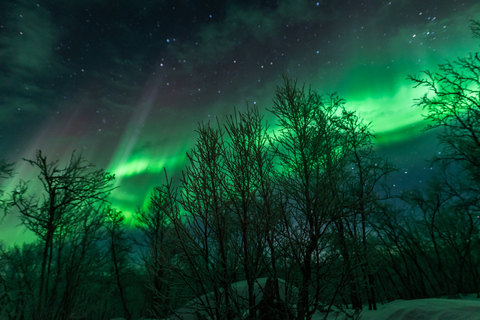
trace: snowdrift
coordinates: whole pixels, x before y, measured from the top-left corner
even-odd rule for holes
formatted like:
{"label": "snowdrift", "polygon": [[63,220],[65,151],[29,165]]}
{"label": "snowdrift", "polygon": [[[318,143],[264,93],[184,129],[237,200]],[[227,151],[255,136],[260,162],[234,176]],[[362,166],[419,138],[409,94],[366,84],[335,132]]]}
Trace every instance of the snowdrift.
{"label": "snowdrift", "polygon": [[[204,310],[206,306],[214,307],[213,293],[209,293],[209,294],[193,300],[182,308],[176,311],[174,315],[169,319],[174,320],[186,320],[209,319],[208,313]],[[248,288],[246,280],[232,284],[233,291],[236,292],[235,303],[241,305],[245,311],[248,309]],[[260,278],[256,280],[254,290],[256,298],[255,303],[259,304],[263,297],[263,293],[267,282],[267,278]],[[290,288],[287,289],[285,281],[279,278],[279,284],[280,298],[282,301],[286,301],[286,297],[291,294],[295,295],[297,292],[288,292],[296,289]]]}
{"label": "snowdrift", "polygon": [[[473,296],[467,296],[462,299],[438,299],[398,300],[392,302],[384,305],[378,305],[378,311],[373,311],[364,310],[361,314],[361,320],[480,320],[480,299],[477,299]],[[328,320],[347,320],[346,315],[337,312],[328,315]],[[317,320],[324,319],[324,314],[317,312],[312,320]]]}

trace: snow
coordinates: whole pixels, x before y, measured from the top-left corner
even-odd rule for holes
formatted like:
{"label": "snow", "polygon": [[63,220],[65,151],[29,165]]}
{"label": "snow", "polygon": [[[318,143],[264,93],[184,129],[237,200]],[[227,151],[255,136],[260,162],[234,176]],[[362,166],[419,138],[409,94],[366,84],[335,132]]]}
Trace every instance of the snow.
{"label": "snow", "polygon": [[[459,299],[443,299],[439,298],[412,300],[396,300],[390,303],[383,304],[377,303],[378,310],[370,312],[366,306],[358,319],[363,320],[480,320],[480,300],[474,294],[464,296]],[[192,313],[199,301],[194,301],[177,311],[177,316],[173,316],[169,319],[183,319],[193,320],[196,318]],[[340,312],[335,308],[328,315],[327,320],[345,320],[353,318],[347,318],[344,312]],[[246,282],[242,281],[233,285],[241,296],[246,296]],[[260,295],[257,299],[261,298],[261,288],[265,286],[266,278],[257,279],[255,292]],[[311,320],[318,320],[325,319],[325,314],[317,311]]]}
{"label": "snow", "polygon": [[[470,295],[459,299],[435,299],[403,300],[397,300],[387,304],[378,305],[378,311],[369,311],[368,307],[362,311],[360,320],[418,320],[423,319],[428,320],[480,320],[480,299],[475,298],[475,295]],[[328,315],[328,320],[346,320],[345,314],[335,312]],[[311,320],[317,320],[324,319],[324,314],[317,312]]]}
{"label": "snow", "polygon": [[[192,301],[182,308],[176,311],[176,315],[173,316],[169,319],[174,320],[182,319],[185,320],[195,320],[196,318],[195,313],[197,309],[202,309],[202,306],[210,304],[206,301],[213,299],[213,292],[197,299],[192,300]],[[248,290],[247,281],[240,281],[232,284],[232,288],[237,292],[237,298],[243,299],[242,300],[245,305],[248,295]],[[254,292],[256,296],[256,303],[259,303],[263,296],[263,291],[262,291],[266,284],[268,278],[260,278],[255,281]],[[286,295],[286,291],[285,284],[284,280],[280,279],[279,280],[280,297],[283,301]],[[206,312],[201,311],[200,314],[207,316]],[[240,300],[236,303],[241,303]]]}

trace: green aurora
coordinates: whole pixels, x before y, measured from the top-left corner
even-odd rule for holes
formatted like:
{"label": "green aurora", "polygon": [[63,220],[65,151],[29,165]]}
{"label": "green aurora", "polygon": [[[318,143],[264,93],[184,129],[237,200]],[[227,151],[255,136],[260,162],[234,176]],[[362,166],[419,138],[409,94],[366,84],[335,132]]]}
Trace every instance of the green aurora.
{"label": "green aurora", "polygon": [[[414,89],[406,77],[428,69],[435,70],[437,64],[478,50],[479,42],[470,35],[469,20],[480,18],[480,4],[473,0],[460,3],[448,1],[366,1],[361,4],[354,1],[277,1],[274,5],[232,1],[221,5],[214,3],[173,5],[167,1],[157,5],[146,1],[121,1],[111,8],[93,1],[71,1],[66,7],[60,0],[38,4],[25,1],[7,1],[1,19],[0,55],[1,59],[0,87],[1,157],[16,164],[14,178],[3,183],[3,189],[10,193],[20,179],[33,180],[36,174],[20,159],[32,157],[38,148],[51,159],[65,161],[73,150],[79,151],[92,163],[115,174],[120,187],[112,193],[110,200],[133,223],[131,216],[137,207],[147,207],[151,190],[162,183],[164,167],[176,180],[186,164],[186,154],[195,141],[195,128],[199,122],[221,120],[236,108],[242,110],[248,104],[255,104],[264,110],[269,108],[282,72],[321,93],[337,92],[346,102],[347,109],[355,110],[376,132],[378,150],[402,150],[395,154],[402,166],[412,168],[419,165],[437,149],[431,135],[422,135],[422,110],[412,107],[413,101],[424,93],[422,88]],[[18,219],[10,215],[4,220],[0,239],[15,242],[23,241],[29,237],[17,229]],[[274,130],[275,120],[265,111],[265,118]],[[427,138],[432,149],[417,150],[417,146],[425,144]]]}

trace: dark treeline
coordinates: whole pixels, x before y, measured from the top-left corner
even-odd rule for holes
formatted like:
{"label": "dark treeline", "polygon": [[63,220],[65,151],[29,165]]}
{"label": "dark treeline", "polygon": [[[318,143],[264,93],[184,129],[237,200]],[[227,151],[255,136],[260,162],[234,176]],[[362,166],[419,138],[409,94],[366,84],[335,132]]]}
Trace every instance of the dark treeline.
{"label": "dark treeline", "polygon": [[[335,307],[355,319],[365,306],[374,311],[378,304],[398,299],[412,299],[480,293],[480,55],[473,55],[440,65],[438,71],[409,77],[415,86],[425,87],[426,94],[414,102],[426,112],[427,130],[435,129],[443,151],[431,162],[439,171],[421,188],[393,194],[388,186],[396,166],[375,152],[370,126],[344,106],[344,101],[336,95],[321,95],[286,77],[276,91],[270,112],[275,118],[274,126],[270,128],[257,107],[235,112],[224,121],[198,124],[196,143],[188,154],[188,163],[178,182],[173,183],[166,171],[159,186],[152,191],[148,210],[138,209],[135,215],[136,232],[126,228],[123,214],[107,198],[113,189],[114,175],[96,168],[74,152],[65,167],[49,160],[39,151],[34,159],[28,161],[37,171],[40,188],[30,191],[28,183],[21,182],[14,190],[2,190],[4,213],[19,215],[22,225],[38,237],[34,243],[0,247],[0,319],[109,319],[119,317],[130,319],[146,318],[199,319],[309,319],[319,310],[326,316]],[[14,177],[12,163],[0,162],[0,180]],[[480,24],[472,22],[473,35],[479,36]]]}

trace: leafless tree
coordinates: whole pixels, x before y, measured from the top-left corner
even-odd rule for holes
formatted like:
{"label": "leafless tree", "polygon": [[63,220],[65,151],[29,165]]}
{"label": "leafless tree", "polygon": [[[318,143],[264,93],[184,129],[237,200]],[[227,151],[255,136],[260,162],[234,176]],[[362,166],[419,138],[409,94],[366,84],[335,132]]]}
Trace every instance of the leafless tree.
{"label": "leafless tree", "polygon": [[269,110],[276,116],[279,128],[275,137],[276,153],[280,160],[281,169],[277,172],[279,187],[288,200],[287,205],[288,216],[285,217],[286,237],[291,249],[291,257],[298,265],[301,276],[297,308],[299,319],[311,318],[318,303],[318,294],[310,295],[312,277],[315,270],[313,259],[321,242],[334,221],[341,215],[341,203],[337,200],[344,175],[344,168],[349,150],[348,137],[343,131],[339,124],[342,120],[342,113],[337,113],[342,110],[343,100],[334,95],[323,97],[312,91],[298,86],[296,82],[284,77],[284,85],[277,88],[273,109]]}
{"label": "leafless tree", "polygon": [[[478,217],[480,213],[480,131],[480,53],[475,53],[451,62],[440,64],[438,72],[424,71],[422,76],[409,76],[410,80],[414,82],[415,87],[425,87],[427,91],[423,96],[415,101],[415,105],[420,107],[427,111],[425,118],[430,123],[426,130],[436,129],[440,144],[443,148],[442,152],[434,158],[433,162],[441,168],[441,179],[437,178],[434,182],[430,184],[425,193],[417,191],[415,195],[408,198],[426,218],[428,234],[434,243],[434,248],[437,264],[441,262],[439,251],[436,247],[439,241],[444,241],[445,245],[455,252],[462,277],[472,258],[470,254],[472,247],[476,245],[474,240],[478,237]],[[466,233],[469,237],[459,247],[458,238],[453,240],[454,229],[466,228],[462,234],[462,239]],[[471,21],[471,28],[475,37],[479,36],[479,21]],[[448,229],[439,229],[445,227],[437,224],[442,220],[451,222]],[[463,291],[465,281],[458,279],[457,284],[457,290]],[[478,271],[471,274],[476,279],[478,293]]]}
{"label": "leafless tree", "polygon": [[32,319],[35,312],[34,294],[38,281],[36,275],[40,264],[41,248],[35,244],[23,244],[22,246],[16,245],[9,249],[2,247],[0,253],[0,266],[1,270],[0,277],[0,317],[7,319]]}
{"label": "leafless tree", "polygon": [[474,37],[476,38],[480,38],[480,22],[475,20],[471,20],[471,24],[470,27],[472,31]]}
{"label": "leafless tree", "polygon": [[201,123],[197,129],[198,137],[195,146],[187,155],[189,159],[189,165],[183,173],[181,181],[182,194],[179,202],[184,213],[182,219],[175,213],[172,219],[177,240],[177,246],[181,253],[176,266],[176,271],[192,293],[191,297],[199,304],[198,309],[206,312],[209,316],[224,319],[232,319],[237,310],[233,301],[231,284],[235,282],[239,260],[232,248],[232,242],[234,238],[231,214],[224,188],[224,181],[227,179],[223,155],[224,151],[223,131],[220,127],[214,128],[207,124]]}
{"label": "leafless tree", "polygon": [[154,315],[158,315],[163,318],[171,314],[172,307],[175,307],[174,302],[176,300],[173,275],[170,267],[175,254],[177,253],[172,240],[173,234],[173,227],[171,218],[176,219],[178,211],[178,202],[176,189],[173,189],[171,185],[172,181],[168,179],[166,172],[165,173],[166,183],[161,186],[154,189],[150,198],[150,203],[148,211],[138,209],[135,215],[136,227],[141,231],[143,236],[140,245],[146,249],[144,259],[150,282],[149,289],[153,298],[150,312]]}
{"label": "leafless tree", "polygon": [[373,135],[369,126],[352,111],[343,111],[343,116],[340,125],[346,135],[350,150],[346,167],[349,177],[345,181],[344,188],[340,195],[341,200],[345,205],[345,214],[334,223],[339,232],[339,242],[344,260],[351,268],[358,267],[358,271],[350,268],[351,278],[351,286],[350,293],[354,309],[361,309],[362,305],[360,294],[362,290],[366,297],[370,310],[376,310],[375,285],[375,271],[372,267],[373,256],[369,254],[369,235],[372,229],[369,225],[370,215],[379,207],[379,201],[388,199],[388,194],[384,192],[383,186],[389,174],[395,171],[393,164],[375,153],[373,141]]}
{"label": "leafless tree", "polygon": [[124,224],[125,217],[122,212],[112,208],[107,208],[105,226],[107,231],[108,253],[110,258],[112,269],[111,273],[114,279],[114,282],[118,290],[118,294],[123,310],[123,315],[127,320],[131,319],[131,313],[128,306],[125,279],[125,274],[128,264],[129,254],[132,252],[125,233]]}
{"label": "leafless tree", "polygon": [[[0,187],[1,187],[3,182],[4,182],[4,180],[12,177],[14,173],[13,170],[13,164],[9,163],[4,160],[0,160]],[[2,188],[0,188],[0,204],[6,214],[8,207],[9,207],[8,202],[3,199],[4,191]]]}
{"label": "leafless tree", "polygon": [[425,130],[438,129],[438,138],[444,149],[442,153],[437,156],[436,161],[440,163],[445,167],[451,164],[456,164],[465,170],[466,176],[461,178],[468,179],[475,191],[479,191],[480,171],[480,159],[478,155],[480,151],[480,54],[476,53],[464,58],[459,58],[455,61],[439,64],[439,72],[424,71],[424,78],[417,76],[408,76],[415,83],[415,87],[425,87],[427,91],[424,96],[414,101],[416,105],[427,111],[425,118],[430,124]]}
{"label": "leafless tree", "polygon": [[[22,224],[35,233],[42,242],[43,250],[36,306],[36,318],[41,319],[52,318],[52,301],[57,292],[59,270],[61,267],[62,249],[74,228],[83,222],[84,215],[78,213],[87,210],[94,210],[95,206],[104,203],[109,193],[112,189],[112,181],[115,177],[102,170],[92,170],[92,165],[85,162],[81,155],[73,153],[68,164],[64,168],[60,168],[57,161],[49,163],[39,150],[34,160],[25,160],[39,171],[38,180],[42,188],[42,192],[32,195],[27,194],[28,184],[23,182],[19,184],[12,194],[11,205],[19,211]],[[58,276],[51,282],[53,273]],[[57,261],[53,261],[56,256]]]}
{"label": "leafless tree", "polygon": [[[233,225],[232,229],[238,241],[233,241],[234,249],[240,258],[243,271],[241,277],[247,281],[249,319],[256,319],[256,307],[255,280],[265,273],[272,274],[273,282],[278,288],[278,281],[276,273],[276,251],[274,243],[276,225],[279,221],[278,215],[275,215],[274,204],[273,174],[274,170],[274,155],[267,131],[269,129],[257,107],[248,107],[245,112],[234,111],[234,114],[228,117],[224,125],[226,136],[223,154],[226,178],[223,182]],[[269,256],[267,265],[266,260],[267,250]],[[278,295],[278,289],[274,292]]]}

